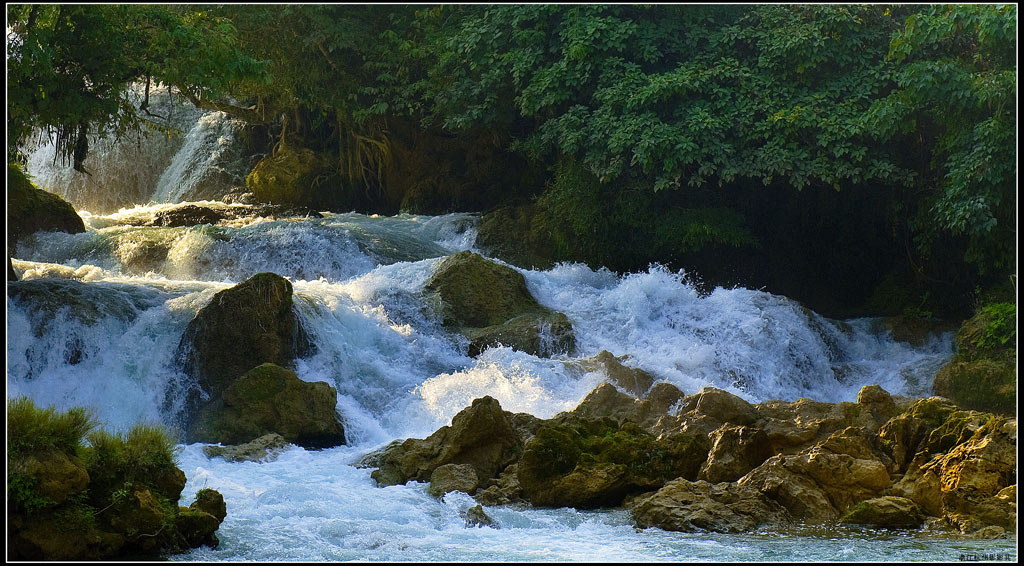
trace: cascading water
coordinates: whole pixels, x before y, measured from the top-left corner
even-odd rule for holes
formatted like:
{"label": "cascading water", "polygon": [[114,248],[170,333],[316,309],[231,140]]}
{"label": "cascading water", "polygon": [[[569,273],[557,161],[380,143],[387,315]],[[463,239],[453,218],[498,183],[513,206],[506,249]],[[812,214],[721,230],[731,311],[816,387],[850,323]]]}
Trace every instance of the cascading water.
{"label": "cascading water", "polygon": [[[88,229],[83,234],[39,233],[20,242],[13,262],[24,281],[8,284],[8,396],[29,395],[39,406],[90,406],[105,427],[122,430],[140,421],[178,426],[183,408],[179,393],[190,384],[173,359],[179,339],[193,316],[218,292],[260,271],[272,271],[293,280],[296,312],[317,349],[295,365],[300,379],[334,384],[349,445],[318,451],[292,447],[271,463],[231,463],[206,457],[198,444],[183,447],[178,459],[188,478],[183,501],[205,486],[220,490],[228,504],[228,516],[218,532],[220,547],[198,549],[175,560],[589,560],[612,561],[697,560],[928,560],[1009,542],[956,541],[879,533],[832,537],[770,534],[718,535],[636,531],[627,512],[497,507],[486,509],[501,529],[467,529],[460,514],[476,502],[456,491],[439,500],[428,495],[424,483],[377,488],[366,470],[351,466],[360,456],[395,439],[427,436],[481,395],[496,397],[504,409],[546,418],[573,407],[607,376],[600,371],[581,373],[573,361],[606,350],[691,394],[706,384],[724,388],[753,401],[807,397],[827,401],[854,400],[861,385],[876,383],[895,394],[928,395],[934,374],[953,352],[949,334],[916,348],[893,340],[872,320],[830,321],[783,297],[746,289],[718,289],[704,296],[680,274],[658,267],[624,276],[567,263],[546,271],[520,270],[540,303],[566,314],[574,324],[578,351],[571,356],[537,357],[500,346],[468,358],[465,344],[444,329],[424,296],[424,285],[442,256],[474,247],[476,218],[467,214],[383,217],[328,213],[319,218],[248,218],[183,228],[129,226],[127,222],[174,206],[150,203],[110,214],[82,212]],[[228,210],[237,205],[206,201],[195,204]]]}
{"label": "cascading water", "polygon": [[[148,113],[139,115],[145,122],[143,130],[118,137],[111,134],[89,136],[89,154],[84,163],[85,173],[74,170],[71,164],[56,157],[54,140],[40,130],[21,150],[27,157],[26,169],[37,185],[60,195],[78,208],[95,213],[108,213],[140,203],[153,202],[179,202],[183,200],[217,199],[244,183],[244,177],[253,164],[254,157],[245,153],[236,135],[241,125],[222,112],[204,112],[170,94],[166,88],[157,88],[150,91]],[[139,86],[132,94],[141,102],[142,94]]]}

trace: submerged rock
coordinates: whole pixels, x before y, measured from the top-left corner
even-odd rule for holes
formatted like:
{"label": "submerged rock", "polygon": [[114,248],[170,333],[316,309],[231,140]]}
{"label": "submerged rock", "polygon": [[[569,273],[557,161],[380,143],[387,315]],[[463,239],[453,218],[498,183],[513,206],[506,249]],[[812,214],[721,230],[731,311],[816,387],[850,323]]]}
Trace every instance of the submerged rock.
{"label": "submerged rock", "polygon": [[149,225],[168,227],[185,227],[206,224],[215,224],[229,216],[229,214],[212,208],[194,205],[184,205],[157,212]]}
{"label": "submerged rock", "polygon": [[243,444],[222,446],[212,445],[203,447],[204,454],[209,458],[220,457],[229,462],[239,462],[243,461],[264,462],[272,461],[289,446],[289,442],[283,437],[276,433],[270,433]]}
{"label": "submerged rock", "polygon": [[693,482],[680,478],[670,482],[653,494],[635,499],[628,506],[638,528],[658,527],[665,530],[686,532],[705,531],[732,533],[749,531],[765,524],[782,524],[789,521],[789,516],[784,508],[755,489],[733,483],[711,483],[704,481]]}
{"label": "submerged rock", "polygon": [[527,289],[524,277],[519,272],[491,261],[471,252],[464,251],[453,255],[442,261],[425,285],[426,289],[436,294],[445,326],[458,331],[470,340],[469,354],[474,357],[487,348],[501,344],[535,355],[548,355],[573,351],[575,339],[571,324],[566,316],[541,306]]}
{"label": "submerged rock", "polygon": [[196,377],[200,386],[209,399],[215,399],[242,374],[263,363],[270,363],[286,366],[311,347],[302,332],[292,308],[292,285],[287,279],[272,273],[258,273],[245,281],[215,294],[210,303],[201,309],[189,324],[178,345],[178,357],[186,372]]}
{"label": "submerged rock", "polygon": [[344,430],[336,411],[337,391],[325,382],[310,383],[299,379],[294,372],[268,362],[248,371],[224,390],[219,401],[215,400],[200,410],[189,432],[191,441],[231,444],[245,443],[271,433],[277,433],[287,441],[308,448],[324,448],[345,444]]}
{"label": "submerged rock", "polygon": [[493,521],[494,520],[485,513],[481,505],[477,505],[469,508],[463,515],[467,527],[488,527],[497,528]]}

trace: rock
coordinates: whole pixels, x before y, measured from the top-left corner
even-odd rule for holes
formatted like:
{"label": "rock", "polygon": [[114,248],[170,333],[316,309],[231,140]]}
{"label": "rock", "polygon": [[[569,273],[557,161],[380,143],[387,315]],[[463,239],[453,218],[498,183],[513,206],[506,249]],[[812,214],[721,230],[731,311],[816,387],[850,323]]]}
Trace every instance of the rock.
{"label": "rock", "polygon": [[524,498],[537,506],[589,508],[618,505],[627,495],[660,488],[665,482],[678,477],[695,478],[709,448],[706,436],[679,434],[657,437],[628,422],[621,424],[610,418],[589,419],[567,414],[542,425],[532,439],[526,443],[517,471]]}
{"label": "rock", "polygon": [[451,491],[461,491],[467,493],[473,493],[479,485],[479,481],[473,466],[468,464],[445,464],[434,469],[430,477],[430,483],[427,492],[434,497],[440,497]]}
{"label": "rock", "polygon": [[9,163],[7,182],[7,228],[9,253],[16,248],[18,240],[39,231],[59,231],[73,234],[86,231],[84,223],[73,207],[57,195],[36,187],[16,164]]}
{"label": "rock", "polygon": [[607,375],[610,382],[636,397],[642,396],[652,387],[655,377],[642,369],[626,367],[623,363],[629,356],[616,357],[605,349],[595,356],[577,362],[581,368],[588,372],[601,371]]}
{"label": "rock", "polygon": [[329,164],[320,156],[311,150],[282,143],[274,155],[268,156],[259,161],[246,178],[246,187],[257,201],[263,203],[321,208],[332,208],[337,202],[337,195],[328,190],[327,180],[333,178],[335,186],[340,181]]}
{"label": "rock", "polygon": [[678,416],[673,423],[666,421],[665,426],[685,433],[707,435],[724,424],[751,425],[758,419],[758,413],[755,407],[738,396],[713,387],[704,387],[695,394],[684,397],[678,404]]}
{"label": "rock", "polygon": [[857,504],[839,519],[841,523],[863,525],[879,528],[890,528],[894,529],[909,528],[918,528],[924,523],[924,517],[919,507],[909,499],[892,496],[884,496],[863,501]]}
{"label": "rock", "polygon": [[572,412],[580,417],[591,418],[609,417],[621,421],[628,420],[636,422],[637,418],[637,407],[639,400],[618,390],[612,383],[602,383],[589,393]]}
{"label": "rock", "polygon": [[698,478],[713,483],[736,481],[773,455],[771,451],[767,436],[762,430],[746,426],[724,425],[710,434],[711,447],[707,460],[698,472]]}
{"label": "rock", "polygon": [[220,446],[212,445],[203,447],[204,454],[209,458],[220,457],[229,462],[251,461],[256,462],[266,462],[274,460],[290,443],[277,433],[271,433],[262,436],[250,442],[238,445]]}
{"label": "rock", "polygon": [[200,386],[209,399],[215,399],[241,375],[263,363],[271,363],[283,366],[289,366],[296,356],[306,352],[309,348],[292,308],[292,287],[290,281],[271,273],[259,273],[234,287],[218,292],[207,306],[203,307],[189,324],[178,345],[178,358],[186,372],[197,377]]}
{"label": "rock", "polygon": [[506,505],[524,502],[522,495],[522,489],[518,480],[518,464],[515,463],[508,466],[499,476],[494,484],[485,489],[479,490],[472,496],[480,503],[489,506]]}
{"label": "rock", "polygon": [[993,360],[982,359],[970,362],[953,361],[941,369],[935,378],[933,387],[936,394],[952,399],[959,405],[968,408],[1005,414],[1013,414],[1016,409],[1016,366]]}
{"label": "rock", "polygon": [[287,441],[308,448],[325,448],[344,444],[344,430],[336,411],[337,391],[325,382],[312,383],[303,381],[291,371],[268,362],[246,372],[223,391],[220,402],[210,403],[201,409],[189,431],[190,441],[230,444],[246,443],[269,433],[277,433]]}
{"label": "rock", "polygon": [[570,352],[574,348],[575,340],[571,324],[566,316],[541,306],[529,292],[523,276],[513,269],[499,265],[471,252],[464,251],[453,255],[442,261],[424,287],[437,295],[444,325],[458,331],[470,340],[470,355],[475,356],[488,347],[501,344],[536,355]]}
{"label": "rock", "polygon": [[967,441],[956,446],[946,454],[929,462],[923,469],[934,472],[939,478],[943,492],[969,487],[985,495],[993,496],[1008,486],[1015,484],[1016,470],[1016,419],[995,418],[976,431]]}
{"label": "rock", "polygon": [[1016,413],[1016,307],[1013,302],[987,304],[966,321],[956,333],[957,353],[949,363],[937,373],[933,386],[935,393],[950,399],[963,408],[1009,415]]}
{"label": "rock", "polygon": [[226,504],[222,495],[218,491],[211,489],[202,489],[197,492],[194,502],[188,508],[205,512],[216,518],[219,522],[224,520],[227,513]]}
{"label": "rock", "polygon": [[13,266],[13,264],[10,255],[8,255],[8,267],[7,282],[15,281],[19,281],[19,277],[17,272]]}
{"label": "rock", "polygon": [[897,471],[904,472],[922,449],[927,454],[931,449],[927,441],[933,431],[942,426],[949,416],[956,412],[956,407],[944,399],[934,397],[917,401],[906,411],[892,418],[880,428],[877,435],[881,446],[894,461]]}
{"label": "rock", "polygon": [[466,521],[466,527],[481,527],[486,526],[494,528],[497,528],[493,521],[483,510],[482,505],[477,505],[468,509],[463,515]]}
{"label": "rock", "polygon": [[193,205],[183,205],[157,212],[152,220],[147,225],[169,227],[184,227],[205,224],[215,224],[228,217],[228,214],[208,207]]}
{"label": "rock", "polygon": [[692,482],[681,478],[670,482],[653,494],[636,498],[628,506],[638,528],[658,527],[665,530],[686,532],[705,531],[729,533],[746,532],[765,524],[779,525],[790,521],[787,512],[777,503],[769,499],[755,489],[733,483],[709,483],[705,481]]}
{"label": "rock", "polygon": [[32,483],[40,496],[46,499],[53,505],[64,503],[67,498],[83,491],[88,486],[90,479],[84,464],[77,457],[58,450],[53,450],[42,453],[29,454],[9,462],[8,483],[11,484],[10,477],[14,474],[33,479]]}
{"label": "rock", "polygon": [[187,507],[179,507],[179,511],[175,521],[175,528],[183,539],[187,547],[194,548],[205,545],[215,549],[219,544],[219,540],[214,533],[219,527],[221,521],[209,513]]}
{"label": "rock", "polygon": [[793,402],[773,400],[755,404],[758,417],[756,426],[766,432],[774,453],[793,454],[825,439],[835,432],[851,426],[860,427],[872,431],[877,430],[879,424],[871,413],[862,406],[855,403],[843,402],[835,404],[804,399],[799,399]]}
{"label": "rock", "polygon": [[965,534],[971,534],[993,526],[1008,530],[1016,530],[1016,502],[1007,499],[988,495],[973,487],[961,487],[943,492],[943,507],[945,512],[944,519],[950,525]]}
{"label": "rock", "polygon": [[877,385],[868,385],[861,388],[858,394],[857,400],[857,404],[865,409],[873,416],[876,423],[880,426],[897,414],[898,410],[895,402],[889,393]]}
{"label": "rock", "polygon": [[740,479],[739,484],[754,487],[786,508],[794,519],[815,523],[833,521],[856,503],[879,495],[890,485],[890,477],[884,454],[874,448],[866,430],[852,427],[833,434],[823,441],[794,455],[775,455]]}
{"label": "rock", "polygon": [[519,434],[510,422],[508,414],[502,411],[498,401],[488,396],[476,400],[453,418],[451,425],[442,427],[425,439],[408,439],[403,442],[389,445],[376,459],[379,464],[378,469],[371,473],[371,477],[381,486],[405,484],[408,480],[429,481],[435,469],[446,464],[470,464],[482,486],[489,487],[491,480],[515,460],[522,446]]}
{"label": "rock", "polygon": [[937,476],[931,471],[922,471],[919,466],[915,466],[888,490],[888,494],[913,501],[926,515],[934,517],[943,516],[941,485]]}

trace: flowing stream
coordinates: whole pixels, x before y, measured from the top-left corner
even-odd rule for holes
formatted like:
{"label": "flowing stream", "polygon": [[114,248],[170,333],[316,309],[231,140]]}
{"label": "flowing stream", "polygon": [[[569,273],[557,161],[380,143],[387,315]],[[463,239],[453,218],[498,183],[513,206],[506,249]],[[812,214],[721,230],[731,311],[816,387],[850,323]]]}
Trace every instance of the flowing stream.
{"label": "flowing stream", "polygon": [[[466,342],[444,330],[423,293],[424,284],[441,258],[458,250],[475,249],[475,215],[381,217],[347,213],[288,218],[249,217],[210,225],[174,228],[129,225],[177,205],[228,154],[237,162],[232,128],[221,114],[199,115],[149,187],[117,212],[99,204],[104,187],[75,193],[53,163],[30,169],[38,182],[71,199],[88,225],[85,234],[39,233],[20,242],[13,260],[24,281],[9,284],[7,326],[8,396],[28,395],[40,406],[90,406],[104,427],[123,430],[140,421],[178,427],[183,411],[179,392],[189,385],[173,356],[188,321],[218,292],[262,271],[273,271],[293,281],[297,314],[316,346],[316,353],[297,362],[297,375],[305,381],[327,381],[335,387],[349,445],[320,451],[291,447],[272,463],[232,463],[205,457],[199,444],[181,446],[179,461],[188,478],[183,501],[205,486],[219,490],[226,499],[229,515],[218,531],[219,549],[200,548],[172,560],[605,561],[956,560],[962,553],[1015,553],[1015,540],[972,541],[930,535],[846,530],[770,532],[741,535],[686,534],[634,529],[627,511],[486,507],[499,528],[467,528],[460,514],[476,502],[456,491],[439,500],[427,495],[425,483],[377,488],[368,470],[351,466],[362,455],[395,439],[428,436],[476,398],[490,394],[506,409],[547,418],[573,407],[606,377],[601,371],[582,373],[572,361],[606,350],[691,394],[710,384],[754,401],[807,397],[832,402],[854,400],[861,385],[878,384],[895,395],[927,396],[935,374],[953,353],[952,337],[946,334],[917,348],[891,339],[878,319],[828,320],[784,297],[738,287],[700,294],[684,274],[657,267],[624,276],[567,263],[546,271],[521,270],[538,302],[566,314],[574,325],[578,351],[571,356],[541,358],[506,348],[491,348],[476,358],[466,356]],[[232,209],[209,187],[201,206]],[[116,154],[96,157],[117,163]]]}

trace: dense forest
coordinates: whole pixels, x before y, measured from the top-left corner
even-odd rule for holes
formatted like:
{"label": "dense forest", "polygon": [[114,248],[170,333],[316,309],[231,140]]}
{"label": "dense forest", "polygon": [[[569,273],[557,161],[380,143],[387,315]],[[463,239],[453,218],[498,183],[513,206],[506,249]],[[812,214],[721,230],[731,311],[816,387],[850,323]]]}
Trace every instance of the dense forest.
{"label": "dense forest", "polygon": [[1016,267],[1016,6],[1012,5],[732,5],[182,6],[138,5],[8,5],[8,162],[20,161],[19,143],[38,127],[56,135],[60,156],[86,172],[90,134],[167,128],[148,108],[150,89],[163,84],[201,108],[221,110],[245,121],[250,151],[266,155],[246,180],[258,198],[335,209],[385,213],[481,211],[480,242],[508,261],[529,267],[570,260],[622,271],[644,269],[651,261],[693,273],[706,285],[741,284],[791,296],[827,315],[898,314],[939,317],[966,316],[977,304],[1014,297]]}

